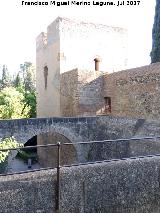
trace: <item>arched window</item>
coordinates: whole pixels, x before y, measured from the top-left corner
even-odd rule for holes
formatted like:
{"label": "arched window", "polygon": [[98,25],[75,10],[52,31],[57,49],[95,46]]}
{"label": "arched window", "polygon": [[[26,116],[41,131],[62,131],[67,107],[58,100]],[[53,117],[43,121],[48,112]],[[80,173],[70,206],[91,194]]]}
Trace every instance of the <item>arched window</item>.
{"label": "arched window", "polygon": [[45,91],[47,89],[47,85],[48,71],[48,67],[46,65],[44,68],[44,79],[45,87]]}

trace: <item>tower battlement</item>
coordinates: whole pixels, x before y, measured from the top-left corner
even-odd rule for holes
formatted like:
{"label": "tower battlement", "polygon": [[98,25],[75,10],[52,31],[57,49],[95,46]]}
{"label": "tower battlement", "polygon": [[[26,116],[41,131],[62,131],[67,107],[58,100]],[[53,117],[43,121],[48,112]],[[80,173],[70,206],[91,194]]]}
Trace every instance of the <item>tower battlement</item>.
{"label": "tower battlement", "polygon": [[42,32],[37,36],[36,41],[36,51],[40,50],[38,49],[44,49],[42,48],[46,47],[47,43],[47,33]]}

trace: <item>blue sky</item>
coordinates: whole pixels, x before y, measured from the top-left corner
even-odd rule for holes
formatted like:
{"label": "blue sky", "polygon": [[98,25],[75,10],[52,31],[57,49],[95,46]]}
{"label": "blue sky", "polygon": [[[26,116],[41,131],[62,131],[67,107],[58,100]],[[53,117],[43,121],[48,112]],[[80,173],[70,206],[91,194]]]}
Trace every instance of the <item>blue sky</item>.
{"label": "blue sky", "polygon": [[0,5],[0,25],[1,29],[0,50],[0,72],[3,64],[7,65],[10,72],[15,72],[19,70],[19,64],[28,61],[35,63],[35,40],[38,34],[43,31],[46,31],[48,25],[58,16],[73,18],[89,22],[101,23],[103,24],[127,28],[129,32],[129,49],[128,53],[129,59],[128,63],[130,68],[145,65],[150,63],[150,59],[149,55],[151,50],[152,40],[152,29],[154,18],[155,4],[155,0],[141,0],[139,6],[123,6],[119,7],[113,6],[105,6],[101,7],[95,6],[65,6],[57,7],[52,5],[46,6],[22,6],[21,0],[1,0]]}

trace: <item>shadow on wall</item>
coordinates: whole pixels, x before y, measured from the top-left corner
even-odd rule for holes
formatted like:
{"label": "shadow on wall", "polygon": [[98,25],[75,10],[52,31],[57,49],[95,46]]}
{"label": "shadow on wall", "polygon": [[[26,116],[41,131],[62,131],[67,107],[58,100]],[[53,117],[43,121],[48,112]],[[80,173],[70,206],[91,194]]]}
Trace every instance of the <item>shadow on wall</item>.
{"label": "shadow on wall", "polygon": [[104,97],[103,90],[103,75],[89,82],[86,82],[85,84],[82,82],[79,87],[79,100],[78,111],[78,115],[110,115],[111,113],[111,97]]}
{"label": "shadow on wall", "polygon": [[[39,164],[43,167],[56,167],[57,165],[57,147],[55,146],[51,146],[49,147],[45,147],[41,148],[41,147],[37,149],[38,158]],[[58,133],[54,132],[46,132],[48,133],[44,133],[37,136],[37,144],[40,145],[53,144],[57,144],[57,142],[61,142],[61,144],[66,143],[71,143],[71,141],[69,139],[62,135]],[[72,145],[62,146],[61,147],[61,153],[60,164],[63,165],[68,165],[72,164],[77,163],[77,153],[75,147],[71,144]]]}
{"label": "shadow on wall", "polygon": [[103,76],[102,72],[95,71],[91,71],[81,70],[76,69],[71,71],[70,71],[61,75],[61,84],[60,82],[61,88],[60,92],[61,94],[61,105],[60,103],[62,116],[92,115],[101,114],[110,114],[111,112],[111,99],[106,101],[103,96]]}

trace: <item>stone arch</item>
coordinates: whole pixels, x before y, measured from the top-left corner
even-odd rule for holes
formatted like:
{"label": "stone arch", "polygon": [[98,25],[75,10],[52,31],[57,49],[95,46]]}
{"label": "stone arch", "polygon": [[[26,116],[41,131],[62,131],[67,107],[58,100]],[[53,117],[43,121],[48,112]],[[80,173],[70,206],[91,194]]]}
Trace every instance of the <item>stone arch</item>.
{"label": "stone arch", "polygon": [[65,136],[67,138],[73,143],[74,143],[78,142],[83,141],[82,137],[75,132],[72,128],[69,128],[65,126],[62,125],[64,124],[58,125],[60,124],[54,124],[50,126],[49,125],[39,126],[38,126],[35,128],[31,127],[25,128],[22,130],[14,133],[10,136],[13,136],[20,142],[24,143],[34,136],[37,135],[53,131]]}
{"label": "stone arch", "polygon": [[[74,159],[74,161],[72,162],[68,160],[69,163],[68,164],[80,162],[84,162],[84,158],[82,153],[81,146],[74,144],[77,142],[83,141],[81,136],[76,133],[73,129],[59,124],[54,124],[52,125],[44,125],[36,128],[28,127],[27,129],[25,128],[20,134],[14,135],[17,140],[24,143],[36,135],[39,137],[40,137],[43,135],[51,133],[55,133],[60,135],[67,139],[68,140],[67,143],[75,143],[69,148],[73,151],[74,150],[76,154],[76,162],[73,156],[73,153],[71,153],[71,159]],[[60,156],[63,158],[64,158],[64,156]],[[49,166],[52,166],[50,163]],[[41,152],[41,156],[43,155]],[[59,141],[62,142],[63,144],[63,141]],[[68,148],[67,148],[68,150],[70,149]],[[39,143],[42,144],[44,143]],[[44,162],[44,157],[43,160]],[[54,165],[55,167],[55,162]],[[61,149],[63,150],[63,148]],[[63,155],[63,151],[62,152]],[[69,154],[69,151],[68,152]],[[63,161],[62,162],[63,164]]]}

